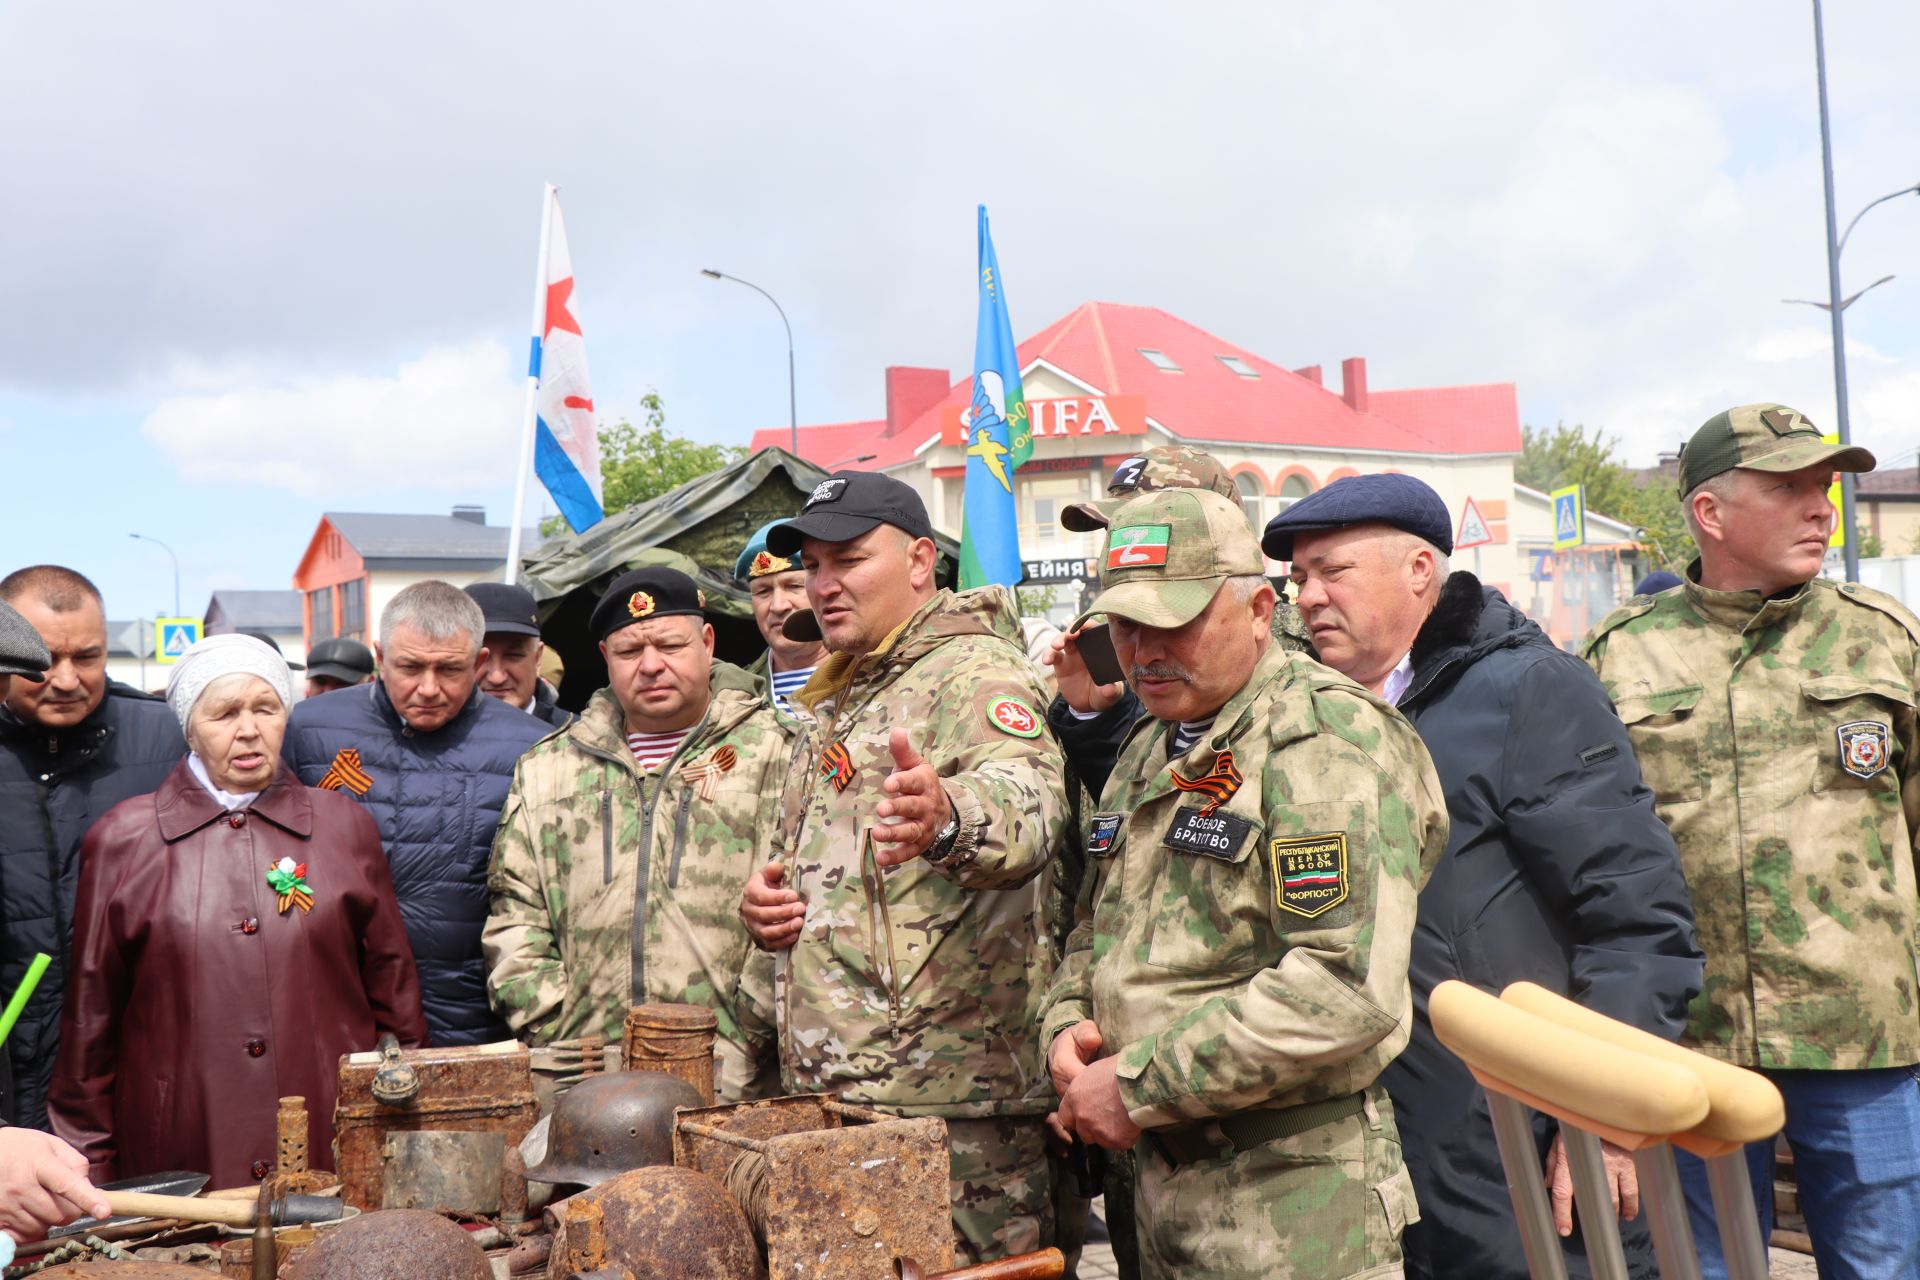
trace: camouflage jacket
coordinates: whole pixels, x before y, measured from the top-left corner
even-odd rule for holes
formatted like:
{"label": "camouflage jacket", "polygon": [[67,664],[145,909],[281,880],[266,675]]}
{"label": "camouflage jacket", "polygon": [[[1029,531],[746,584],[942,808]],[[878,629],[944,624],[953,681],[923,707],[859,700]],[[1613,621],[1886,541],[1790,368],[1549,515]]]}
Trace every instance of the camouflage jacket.
{"label": "camouflage jacket", "polygon": [[717,1083],[723,1097],[738,1097],[771,1050],[771,965],[752,945],[738,916],[741,887],[770,854],[779,783],[786,769],[789,739],[744,672],[715,662],[710,709],[671,762],[642,775],[627,744],[623,710],[609,689],[598,691],[574,724],[543,739],[520,760],[497,833],[489,879],[492,907],[482,938],[492,1002],[517,1035],[536,1046],[589,1034],[619,1040],[628,1007],[650,1000],[711,1006],[718,1016]]}
{"label": "camouflage jacket", "polygon": [[1427,751],[1412,727],[1388,705],[1337,673],[1299,654],[1270,645],[1246,685],[1220,710],[1211,732],[1182,757],[1168,760],[1169,725],[1148,718],[1135,725],[1088,828],[1088,852],[1102,863],[1096,906],[1078,921],[1042,1012],[1043,1045],[1076,1021],[1093,1018],[1118,1065],[1121,1092],[1135,1123],[1150,1129],[1257,1108],[1281,1107],[1344,1096],[1368,1087],[1408,1040],[1413,1015],[1408,969],[1417,895],[1445,848],[1449,826],[1442,791]]}
{"label": "camouflage jacket", "polygon": [[[943,589],[874,652],[859,659],[831,656],[797,698],[812,708],[784,790],[782,839],[791,885],[808,900],[805,926],[795,946],[778,954],[776,991],[783,1083],[789,1091],[827,1092],[899,1113],[967,1117],[1044,1112],[1044,1072],[1033,1034],[1038,997],[1053,964],[1047,872],[1067,826],[1067,770],[1041,718],[1042,687],[1025,654],[1011,592],[989,588],[957,595]],[[881,872],[865,839],[892,765],[890,730],[908,728],[913,746],[936,769],[959,815],[960,828],[950,859],[937,867],[920,858]]]}
{"label": "camouflage jacket", "polygon": [[1596,626],[1582,648],[1618,708],[1661,816],[1673,833],[1690,888],[1706,963],[1704,991],[1692,1001],[1684,1044],[1748,1067],[1842,1069],[1900,1066],[1920,1062],[1920,1006],[1916,1006],[1916,830],[1920,830],[1920,732],[1914,707],[1920,683],[1920,620],[1892,598],[1863,587],[1815,580],[1786,599],[1708,590],[1691,580],[1682,587],[1630,601]]}

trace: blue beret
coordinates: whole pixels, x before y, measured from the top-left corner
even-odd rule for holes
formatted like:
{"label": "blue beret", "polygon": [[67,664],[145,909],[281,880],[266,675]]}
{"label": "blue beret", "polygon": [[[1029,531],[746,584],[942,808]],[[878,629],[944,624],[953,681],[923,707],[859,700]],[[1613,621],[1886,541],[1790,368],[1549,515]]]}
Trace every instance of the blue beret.
{"label": "blue beret", "polygon": [[768,550],[767,541],[768,532],[786,520],[782,519],[769,522],[756,530],[737,559],[734,571],[734,580],[743,583],[774,573],[796,570],[802,567],[796,558],[776,556]]}
{"label": "blue beret", "polygon": [[1338,529],[1369,523],[1383,523],[1420,537],[1448,555],[1453,551],[1452,519],[1444,501],[1431,486],[1412,476],[1395,472],[1344,477],[1297,501],[1267,524],[1261,546],[1273,560],[1290,561],[1296,533]]}

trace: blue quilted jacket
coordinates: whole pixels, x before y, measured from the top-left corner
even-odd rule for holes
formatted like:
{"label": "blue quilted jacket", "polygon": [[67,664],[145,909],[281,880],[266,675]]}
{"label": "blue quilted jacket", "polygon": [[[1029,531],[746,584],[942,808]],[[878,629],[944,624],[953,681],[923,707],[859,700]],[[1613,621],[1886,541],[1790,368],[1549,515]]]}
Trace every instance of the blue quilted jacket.
{"label": "blue quilted jacket", "polygon": [[553,726],[475,690],[459,715],[437,731],[416,735],[398,714],[378,681],[303,700],[292,712],[283,752],[303,784],[336,788],[361,800],[377,823],[418,972],[430,1043],[439,1046],[484,1043],[511,1037],[489,1006],[480,938],[489,907],[487,874],[495,831],[519,755],[551,731]]}

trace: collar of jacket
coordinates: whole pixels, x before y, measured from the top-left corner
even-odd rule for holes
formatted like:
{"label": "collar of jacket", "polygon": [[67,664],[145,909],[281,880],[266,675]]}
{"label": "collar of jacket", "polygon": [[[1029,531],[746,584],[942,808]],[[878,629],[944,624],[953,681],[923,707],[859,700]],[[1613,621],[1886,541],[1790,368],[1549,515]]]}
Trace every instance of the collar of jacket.
{"label": "collar of jacket", "polygon": [[907,668],[950,639],[964,635],[1000,636],[1025,654],[1013,593],[1004,587],[985,587],[959,593],[943,588],[887,635],[875,649],[863,655],[829,654],[793,700],[813,712],[820,704],[845,692],[864,674],[882,678],[891,668]]}
{"label": "collar of jacket", "polygon": [[1709,622],[1736,632],[1744,632],[1778,624],[1797,614],[1811,596],[1811,583],[1804,583],[1793,589],[1769,596],[1756,590],[1722,591],[1706,588],[1699,583],[1701,562],[1697,557],[1687,568],[1683,588],[1684,594],[1696,613]]}
{"label": "collar of jacket", "polygon": [[1454,571],[1445,582],[1436,605],[1416,635],[1410,655],[1414,671],[1413,679],[1398,703],[1405,710],[1424,698],[1449,671],[1466,666],[1498,649],[1523,645],[1540,632],[1537,626],[1495,589],[1485,587],[1471,571]]}
{"label": "collar of jacket", "polygon": [[[571,742],[594,755],[614,760],[637,775],[639,770],[628,744],[624,710],[609,686],[595,692],[587,704],[564,731]],[[682,748],[682,754],[709,738],[730,731],[761,708],[758,686],[748,683],[743,689],[740,668],[715,660],[709,678],[710,702],[702,719],[693,727]]]}
{"label": "collar of jacket", "polygon": [[114,734],[110,703],[115,698],[157,701],[139,690],[116,681],[109,681],[101,701],[81,722],[65,728],[51,729],[21,720],[11,709],[0,705],[0,734],[21,742],[43,757],[45,765],[57,771],[92,758]]}
{"label": "collar of jacket", "polygon": [[[162,838],[171,844],[227,816],[227,810],[200,785],[183,759],[168,775],[155,794],[157,821]],[[311,797],[283,763],[264,792],[245,810],[248,815],[264,818],[276,826],[303,838],[311,837],[313,826]]]}
{"label": "collar of jacket", "polygon": [[[1191,780],[1210,773],[1219,755],[1252,724],[1254,704],[1269,683],[1285,676],[1290,660],[1289,652],[1276,643],[1269,643],[1245,683],[1217,712],[1212,728],[1183,755],[1163,761],[1135,803],[1141,806],[1174,789],[1170,775],[1175,768]],[[1272,711],[1273,724],[1270,745],[1285,743],[1311,732],[1313,712],[1310,697],[1282,699]],[[1120,752],[1124,756],[1135,734],[1151,734],[1160,745],[1150,749],[1146,760],[1151,761],[1167,744],[1171,723],[1145,715],[1136,722]]]}
{"label": "collar of jacket", "polygon": [[375,679],[368,687],[374,704],[380,715],[405,736],[424,738],[435,737],[453,728],[471,715],[487,695],[480,690],[476,681],[466,702],[456,714],[439,728],[424,732],[414,730],[394,706],[381,680]]}

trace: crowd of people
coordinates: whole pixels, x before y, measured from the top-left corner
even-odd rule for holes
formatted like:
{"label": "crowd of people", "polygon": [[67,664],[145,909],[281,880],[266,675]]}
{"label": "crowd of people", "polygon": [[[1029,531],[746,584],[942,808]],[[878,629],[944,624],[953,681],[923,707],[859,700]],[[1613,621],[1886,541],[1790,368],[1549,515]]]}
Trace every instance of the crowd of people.
{"label": "crowd of people", "polygon": [[[1636,596],[1567,654],[1493,588],[1450,566],[1452,519],[1431,487],[1397,472],[1339,479],[1254,530],[1219,462],[1191,448],[1157,448],[1119,467],[1104,499],[1068,509],[1068,527],[1104,530],[1097,598],[1034,659],[1011,591],[941,589],[932,526],[915,491],[880,473],[837,472],[743,546],[736,568],[768,650],[750,669],[719,660],[700,583],[666,567],[628,571],[607,586],[589,620],[609,681],[572,715],[542,678],[539,610],[520,587],[417,582],[384,609],[375,645],[315,645],[301,701],[277,651],[246,635],[204,639],[174,665],[163,701],[108,682],[100,594],[74,569],[35,565],[0,579],[0,984],[11,992],[39,951],[54,958],[6,1045],[0,1227],[20,1237],[101,1206],[95,1182],[178,1167],[238,1186],[270,1172],[275,1098],[308,1096],[313,1149],[327,1150],[337,1058],[391,1034],[403,1046],[615,1038],[635,1002],[699,1003],[717,1016],[716,1084],[723,1101],[802,1091],[947,1123],[955,1253],[971,1262],[1079,1240],[1099,1194],[1123,1275],[1522,1277],[1528,1274],[1483,1093],[1426,1017],[1435,984],[1536,982],[1611,1017],[1768,1076],[1783,1090],[1803,1212],[1825,1277],[1920,1276],[1920,1030],[1915,833],[1920,827],[1920,620],[1887,595],[1822,579],[1832,472],[1874,466],[1782,405],[1719,413],[1683,449],[1679,489],[1700,557],[1667,589]],[[1570,1275],[1590,1275],[1554,1123],[1534,1117]],[[1656,1275],[1629,1156],[1604,1153],[1633,1275]],[[1680,1157],[1705,1275],[1724,1275],[1705,1173]],[[1773,1144],[1749,1149],[1755,1204],[1771,1221]]]}

